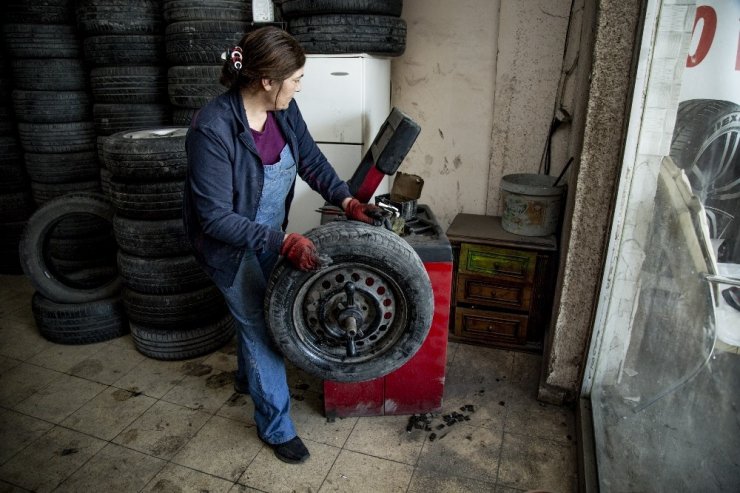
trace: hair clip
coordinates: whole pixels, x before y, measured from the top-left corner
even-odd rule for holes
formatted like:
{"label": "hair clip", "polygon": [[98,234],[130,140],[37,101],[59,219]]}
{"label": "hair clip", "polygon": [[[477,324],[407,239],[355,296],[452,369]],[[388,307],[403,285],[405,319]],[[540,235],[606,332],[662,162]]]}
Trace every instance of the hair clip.
{"label": "hair clip", "polygon": [[242,50],[239,46],[235,46],[222,53],[221,59],[225,61],[229,60],[231,63],[232,70],[239,71],[243,65],[242,60],[243,62]]}

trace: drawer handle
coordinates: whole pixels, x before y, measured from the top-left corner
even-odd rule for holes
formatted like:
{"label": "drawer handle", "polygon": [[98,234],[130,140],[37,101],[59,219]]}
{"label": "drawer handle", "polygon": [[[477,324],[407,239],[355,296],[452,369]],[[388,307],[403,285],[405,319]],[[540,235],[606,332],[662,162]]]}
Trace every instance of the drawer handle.
{"label": "drawer handle", "polygon": [[335,76],[348,76],[349,74],[348,72],[338,71],[336,72],[331,72],[330,75]]}
{"label": "drawer handle", "polygon": [[489,325],[487,328],[487,332],[491,332],[493,330],[493,326]]}

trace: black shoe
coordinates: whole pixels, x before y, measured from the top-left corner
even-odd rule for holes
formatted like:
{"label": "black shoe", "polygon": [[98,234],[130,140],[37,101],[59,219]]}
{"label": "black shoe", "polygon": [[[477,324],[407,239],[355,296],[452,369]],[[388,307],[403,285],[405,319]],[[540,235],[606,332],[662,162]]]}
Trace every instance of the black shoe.
{"label": "black shoe", "polygon": [[309,452],[299,437],[296,437],[286,442],[279,444],[268,444],[274,451],[275,456],[282,461],[287,463],[294,464],[303,463],[310,456]]}

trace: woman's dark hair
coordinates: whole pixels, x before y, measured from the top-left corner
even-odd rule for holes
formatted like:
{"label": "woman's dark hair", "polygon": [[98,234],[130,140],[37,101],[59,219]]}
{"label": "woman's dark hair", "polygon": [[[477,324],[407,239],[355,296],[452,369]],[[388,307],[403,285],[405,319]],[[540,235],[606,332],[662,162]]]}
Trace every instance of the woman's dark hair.
{"label": "woman's dark hair", "polygon": [[235,69],[232,60],[227,59],[222,69],[220,80],[221,84],[227,87],[251,87],[263,79],[268,79],[282,82],[305,65],[305,52],[299,43],[289,34],[284,30],[271,26],[266,26],[248,33],[241,39],[238,45],[242,50],[242,66],[239,70]]}

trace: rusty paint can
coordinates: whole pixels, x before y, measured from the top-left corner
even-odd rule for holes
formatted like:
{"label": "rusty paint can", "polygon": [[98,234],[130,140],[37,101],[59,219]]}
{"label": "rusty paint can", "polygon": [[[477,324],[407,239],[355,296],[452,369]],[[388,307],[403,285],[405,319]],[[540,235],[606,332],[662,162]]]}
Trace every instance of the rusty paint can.
{"label": "rusty paint can", "polygon": [[522,173],[503,176],[500,187],[504,206],[502,217],[502,228],[511,233],[526,236],[545,236],[555,233],[558,226],[563,198],[566,190],[566,185],[554,186],[557,178],[547,175]]}

